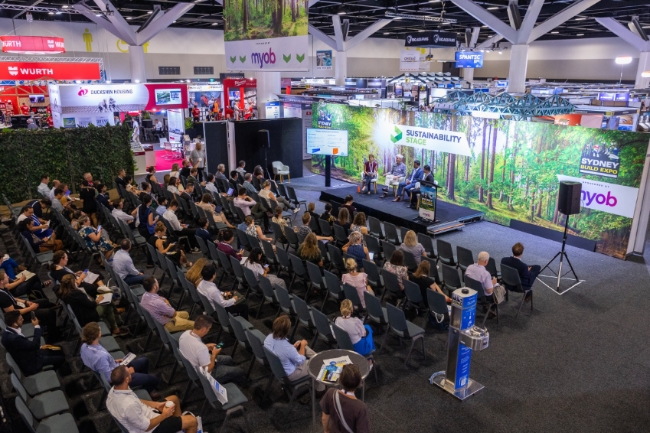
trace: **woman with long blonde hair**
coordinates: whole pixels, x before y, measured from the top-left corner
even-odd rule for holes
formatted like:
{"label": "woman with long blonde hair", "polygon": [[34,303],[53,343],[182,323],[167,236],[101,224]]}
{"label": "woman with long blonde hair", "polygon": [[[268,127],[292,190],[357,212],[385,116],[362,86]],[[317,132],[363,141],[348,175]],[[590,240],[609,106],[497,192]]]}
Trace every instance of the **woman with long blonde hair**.
{"label": "woman with long blonde hair", "polygon": [[341,302],[340,311],[342,315],[335,320],[335,325],[347,332],[353,344],[355,351],[361,355],[364,356],[369,354],[375,350],[372,328],[368,325],[364,325],[360,319],[351,316],[354,310],[353,303],[348,299],[346,299]]}
{"label": "woman with long blonde hair", "polygon": [[302,260],[309,261],[318,265],[322,267],[323,263],[322,255],[318,243],[317,237],[313,232],[308,234],[303,243],[299,247],[297,253]]}
{"label": "woman with long blonde hair", "polygon": [[424,248],[417,240],[416,234],[413,230],[409,230],[404,237],[403,243],[400,245],[399,250],[410,252],[414,256],[416,264],[420,264],[422,256],[427,256]]}
{"label": "woman with long blonde hair", "polygon": [[202,269],[209,264],[208,260],[204,258],[199,258],[194,264],[185,274],[186,279],[190,282],[196,287],[202,278],[201,273]]}
{"label": "woman with long blonde hair", "polygon": [[427,289],[429,288],[437,292],[445,297],[447,303],[451,303],[451,298],[446,295],[435,282],[434,279],[430,277],[431,267],[429,260],[422,260],[419,265],[417,269],[410,280],[410,281],[415,282],[419,286],[423,300],[427,300]]}

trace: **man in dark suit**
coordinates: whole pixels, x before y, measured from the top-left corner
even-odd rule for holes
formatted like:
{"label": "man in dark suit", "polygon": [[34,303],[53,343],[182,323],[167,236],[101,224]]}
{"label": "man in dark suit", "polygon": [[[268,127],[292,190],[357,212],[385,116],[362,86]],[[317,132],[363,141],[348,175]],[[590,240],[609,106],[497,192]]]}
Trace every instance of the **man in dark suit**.
{"label": "man in dark suit", "polygon": [[404,182],[399,183],[397,193],[397,197],[392,201],[398,202],[402,200],[403,193],[410,194],[411,190],[415,188],[415,184],[422,179],[423,175],[423,171],[420,167],[420,160],[415,160],[413,164],[413,168],[409,176],[405,178]]}
{"label": "man in dark suit", "polygon": [[200,218],[197,223],[196,236],[204,240],[206,244],[210,242],[214,242],[211,234],[208,229],[209,225],[207,218]]}
{"label": "man in dark suit", "polygon": [[230,176],[231,176],[229,180],[230,186],[233,190],[233,196],[238,190],[240,185],[238,181],[239,177],[239,173],[234,170],[230,172]]}
{"label": "man in dark suit", "polygon": [[[541,271],[541,267],[538,265],[529,266],[520,259],[524,251],[524,245],[518,242],[512,246],[512,257],[502,257],[501,264],[511,267],[517,270],[524,290],[531,290],[533,283]],[[531,292],[529,292],[526,297],[527,303],[530,299]]]}
{"label": "man in dark suit", "polygon": [[[427,182],[433,185],[434,179],[433,174],[429,165],[425,165],[423,168],[423,173],[422,182]],[[413,188],[411,191],[411,200],[410,207],[416,210],[417,206],[418,198],[420,192],[420,188]]]}
{"label": "man in dark suit", "polygon": [[118,175],[115,180],[115,184],[117,188],[118,185],[123,187],[122,188],[126,189],[127,184],[124,178],[125,178],[126,174],[124,169],[120,169],[118,173]]}
{"label": "man in dark suit", "polygon": [[52,365],[56,369],[60,367],[65,361],[65,357],[61,350],[56,350],[48,349],[49,346],[41,346],[40,342],[42,334],[42,330],[36,317],[31,320],[34,327],[34,334],[31,340],[27,338],[22,334],[21,327],[24,320],[19,311],[15,310],[5,313],[5,319],[7,326],[6,330],[2,334],[1,343],[11,355],[18,365],[25,376],[29,376],[40,372],[45,365]]}

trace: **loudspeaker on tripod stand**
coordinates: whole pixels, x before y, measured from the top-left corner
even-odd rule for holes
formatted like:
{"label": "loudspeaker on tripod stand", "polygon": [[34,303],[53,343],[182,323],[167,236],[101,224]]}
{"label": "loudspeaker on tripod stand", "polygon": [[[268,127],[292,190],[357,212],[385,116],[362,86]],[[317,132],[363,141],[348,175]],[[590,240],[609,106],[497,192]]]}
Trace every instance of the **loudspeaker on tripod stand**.
{"label": "loudspeaker on tripod stand", "polygon": [[558,209],[559,212],[565,215],[572,215],[580,213],[581,195],[581,190],[582,184],[578,182],[562,181],[559,186]]}

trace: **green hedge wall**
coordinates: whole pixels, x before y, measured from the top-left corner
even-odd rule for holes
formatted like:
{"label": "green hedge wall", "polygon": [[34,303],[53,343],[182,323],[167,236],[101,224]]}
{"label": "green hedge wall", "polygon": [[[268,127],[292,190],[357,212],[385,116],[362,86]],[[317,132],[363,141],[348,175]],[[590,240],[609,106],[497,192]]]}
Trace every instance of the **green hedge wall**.
{"label": "green hedge wall", "polygon": [[97,127],[90,125],[86,128],[23,130],[4,129],[0,135],[0,192],[4,193],[12,203],[38,197],[37,189],[41,175],[48,174],[51,180],[57,179],[68,184],[72,192],[77,191],[84,173],[91,172],[95,180],[105,181],[112,188],[114,179],[119,169],[123,168],[131,175],[134,170],[134,161],[130,145],[130,129],[125,126],[110,126]]}

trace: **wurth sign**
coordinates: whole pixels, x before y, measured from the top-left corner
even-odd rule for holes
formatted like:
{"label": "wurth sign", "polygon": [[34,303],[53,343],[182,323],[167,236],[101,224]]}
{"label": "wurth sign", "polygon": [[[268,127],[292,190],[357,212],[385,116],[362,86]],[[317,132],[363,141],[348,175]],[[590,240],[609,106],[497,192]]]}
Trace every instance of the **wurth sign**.
{"label": "wurth sign", "polygon": [[18,36],[7,35],[3,36],[0,36],[0,41],[2,44],[2,52],[8,53],[31,54],[51,54],[64,53],[66,52],[63,38],[57,37],[25,36]]}
{"label": "wurth sign", "polygon": [[99,63],[65,63],[43,62],[4,62],[0,64],[0,80],[31,80],[45,78],[60,80],[99,80],[101,77]]}

